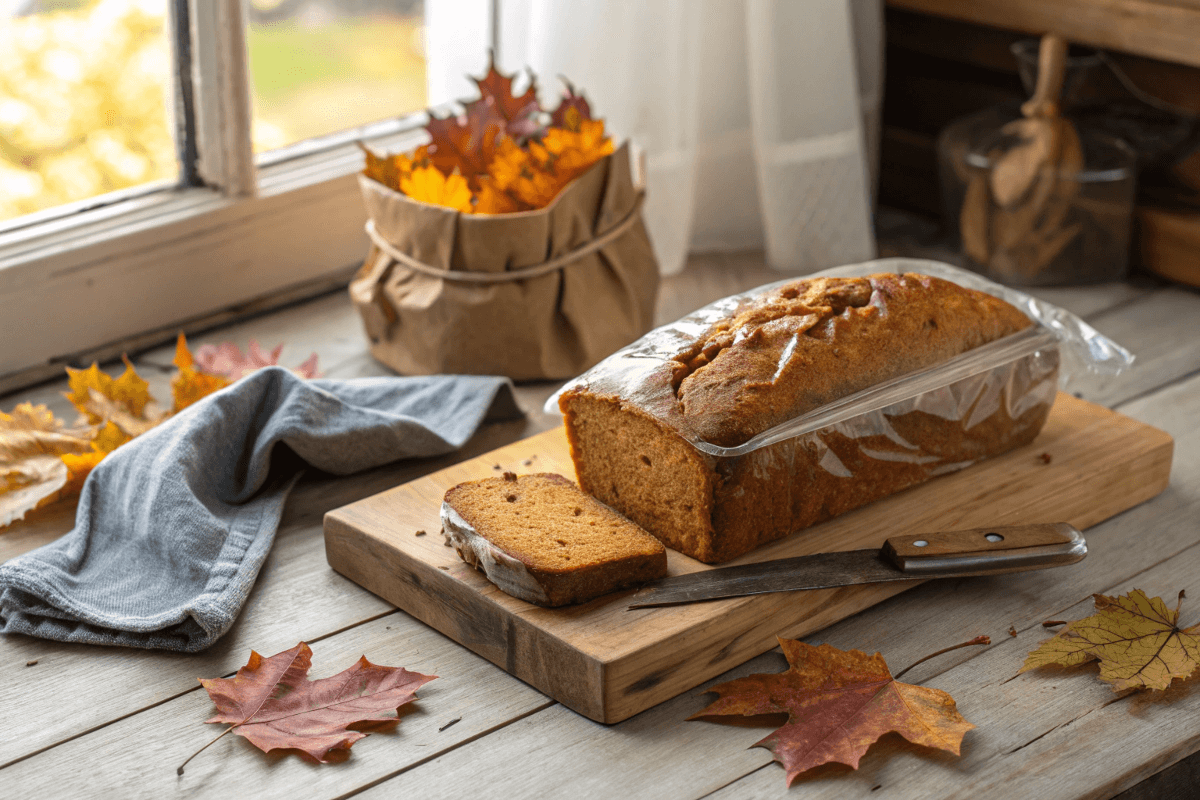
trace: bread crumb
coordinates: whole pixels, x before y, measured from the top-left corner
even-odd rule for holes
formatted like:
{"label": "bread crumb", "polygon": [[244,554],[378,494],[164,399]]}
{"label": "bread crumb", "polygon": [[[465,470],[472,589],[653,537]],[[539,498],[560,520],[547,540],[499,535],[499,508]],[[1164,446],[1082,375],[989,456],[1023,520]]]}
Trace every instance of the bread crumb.
{"label": "bread crumb", "polygon": [[1041,461],[1045,464],[1050,464],[1052,460],[1052,456],[1047,452],[1043,452],[1039,457]]}
{"label": "bread crumb", "polygon": [[517,475],[514,473],[506,470],[503,474],[503,478],[507,481],[514,482],[517,480]]}
{"label": "bread crumb", "polygon": [[1015,625],[1010,625],[1008,632],[1011,637],[1017,637],[1018,633],[1015,628]]}
{"label": "bread crumb", "polygon": [[414,535],[419,537],[420,536],[425,536],[427,532],[424,530],[417,530]]}
{"label": "bread crumb", "polygon": [[37,665],[39,662],[35,659],[36,660],[31,660],[26,662],[26,667],[31,667]]}

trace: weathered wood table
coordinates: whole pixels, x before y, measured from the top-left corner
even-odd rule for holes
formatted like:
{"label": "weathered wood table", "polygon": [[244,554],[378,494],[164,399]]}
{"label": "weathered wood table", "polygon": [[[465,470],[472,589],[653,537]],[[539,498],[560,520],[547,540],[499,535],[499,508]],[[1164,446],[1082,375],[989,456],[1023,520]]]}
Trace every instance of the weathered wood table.
{"label": "weathered wood table", "polygon": [[[459,454],[394,465],[350,478],[308,477],[291,497],[272,552],[236,625],[212,649],[193,655],[68,645],[19,636],[0,637],[0,797],[503,797],[736,798],[789,796],[783,773],[764,749],[748,747],[772,728],[686,721],[709,697],[693,690],[612,727],[598,724],[560,705],[335,573],[326,563],[322,534],[323,512],[553,426],[539,408],[554,386],[536,383],[518,390],[526,419],[485,426]],[[1182,621],[1200,622],[1200,293],[1137,279],[1116,285],[1036,292],[1077,312],[1139,355],[1132,373],[1083,386],[1083,396],[1166,430],[1177,440],[1171,486],[1159,497],[1087,531],[1092,554],[1071,570],[927,583],[809,637],[845,649],[879,650],[896,669],[949,644],[988,633],[994,644],[955,652],[920,665],[904,679],[948,690],[976,729],[966,735],[961,758],[923,751],[890,734],[872,748],[857,771],[830,765],[797,780],[790,797],[1125,797],[1194,797],[1200,755],[1200,683],[1157,696],[1115,696],[1091,669],[1015,676],[1025,654],[1047,636],[1041,621],[1085,616],[1092,592],[1117,593],[1136,587],[1168,598],[1187,589]],[[177,765],[221,730],[205,724],[213,705],[195,678],[232,675],[254,649],[269,656],[302,640],[315,649],[312,677],[330,676],[366,653],[372,661],[438,675],[402,713],[399,725],[358,742],[342,764],[316,765],[294,754],[264,755],[239,737],[224,737],[176,775]],[[315,349],[329,378],[384,374],[366,353],[360,323],[340,292],[193,340],[286,343],[284,363],[296,363]],[[664,322],[714,298],[777,278],[753,256],[698,257],[664,287],[659,316]],[[0,534],[0,562],[51,540],[71,528],[73,511],[51,507]],[[139,357],[137,368],[166,397],[171,352],[166,348]],[[22,400],[45,402],[68,415],[57,383],[0,398],[4,411]],[[782,656],[772,651],[719,678],[783,670]]]}

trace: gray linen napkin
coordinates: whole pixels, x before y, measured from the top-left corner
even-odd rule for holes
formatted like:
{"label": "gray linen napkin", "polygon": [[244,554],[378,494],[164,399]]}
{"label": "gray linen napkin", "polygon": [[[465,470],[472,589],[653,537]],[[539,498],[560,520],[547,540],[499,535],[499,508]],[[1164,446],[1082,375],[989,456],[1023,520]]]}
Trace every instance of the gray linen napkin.
{"label": "gray linen napkin", "polygon": [[22,633],[54,640],[196,652],[209,646],[229,629],[244,603],[272,543],[287,495],[306,463],[340,476],[407,457],[440,455],[462,446],[484,418],[520,415],[507,378],[452,376],[304,381],[282,368],[270,367],[254,373],[194,405],[112,453],[88,477],[80,497],[74,529],[56,541],[0,565],[0,631]]}

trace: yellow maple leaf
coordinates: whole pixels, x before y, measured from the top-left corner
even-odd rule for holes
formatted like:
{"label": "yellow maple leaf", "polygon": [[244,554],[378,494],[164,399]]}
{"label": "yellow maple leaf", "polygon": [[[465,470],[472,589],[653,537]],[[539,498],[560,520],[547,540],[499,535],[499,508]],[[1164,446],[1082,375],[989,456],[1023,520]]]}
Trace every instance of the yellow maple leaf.
{"label": "yellow maple leaf", "polygon": [[173,412],[177,413],[212,393],[231,384],[227,378],[202,372],[196,369],[194,359],[187,345],[185,336],[181,332],[178,336],[174,363],[180,372],[172,380],[171,384],[173,399]]}
{"label": "yellow maple leaf", "polygon": [[1170,611],[1160,597],[1149,598],[1140,590],[1136,589],[1128,594],[1117,597],[1094,594],[1097,614],[1068,623],[1064,629],[1029,654],[1020,672],[1048,665],[1074,666],[1098,659],[1100,663],[1100,679],[1110,683],[1115,691],[1146,688],[1159,690],[1166,689],[1174,679],[1184,679],[1195,673],[1200,663],[1200,624],[1183,630],[1178,627],[1179,607],[1184,595],[1181,591],[1176,609]]}
{"label": "yellow maple leaf", "polygon": [[448,176],[444,175],[436,167],[426,166],[413,168],[408,175],[400,179],[400,189],[406,195],[416,201],[453,208],[461,212],[470,212],[472,208],[472,195],[466,179],[462,175],[455,173]]}
{"label": "yellow maple leaf", "polygon": [[134,417],[141,417],[147,405],[151,400],[148,383],[137,374],[127,357],[123,357],[126,369],[120,377],[115,379],[100,370],[95,362],[86,370],[67,369],[70,393],[63,393],[88,419],[92,425],[107,421],[95,410],[89,408],[94,390]]}

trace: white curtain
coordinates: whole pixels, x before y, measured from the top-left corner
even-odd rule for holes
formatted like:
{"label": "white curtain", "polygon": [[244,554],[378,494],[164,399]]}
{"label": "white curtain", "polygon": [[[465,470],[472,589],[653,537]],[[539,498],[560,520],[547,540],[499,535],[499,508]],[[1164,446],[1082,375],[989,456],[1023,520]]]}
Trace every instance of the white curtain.
{"label": "white curtain", "polygon": [[[681,270],[689,250],[765,249],[770,265],[785,272],[806,272],[871,258],[875,251],[870,218],[872,151],[877,142],[882,70],[882,0],[500,0],[496,23],[500,67],[508,73],[529,66],[539,75],[543,102],[550,105],[561,90],[560,74],[579,86],[617,139],[630,138],[647,154],[647,223],[664,274]],[[431,104],[473,94],[457,76],[481,72],[485,59],[445,30],[482,0],[426,0]]]}

